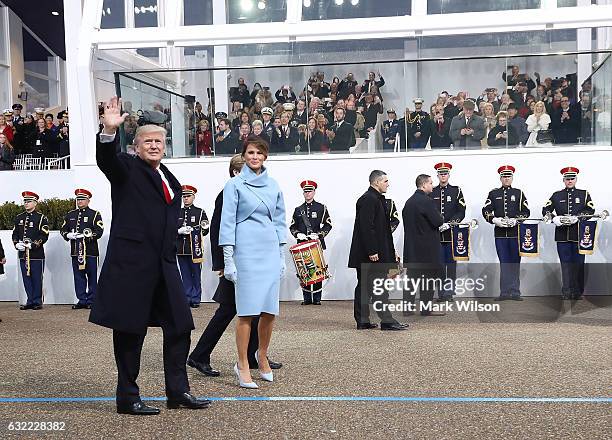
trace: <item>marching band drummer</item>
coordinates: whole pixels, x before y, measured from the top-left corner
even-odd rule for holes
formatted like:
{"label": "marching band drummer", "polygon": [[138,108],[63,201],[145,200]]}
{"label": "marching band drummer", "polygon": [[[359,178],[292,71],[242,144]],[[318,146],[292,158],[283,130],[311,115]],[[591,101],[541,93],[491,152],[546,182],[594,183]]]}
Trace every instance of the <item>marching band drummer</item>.
{"label": "marching band drummer", "polygon": [[[290,226],[290,232],[296,238],[299,243],[309,240],[319,239],[322,250],[326,249],[325,238],[332,228],[331,219],[325,205],[314,200],[316,190],[318,186],[316,182],[312,180],[305,180],[300,183],[303,193],[305,202],[301,205],[295,208]],[[321,305],[322,287],[322,281],[302,288],[304,300],[301,304],[306,305],[312,304],[317,305]]]}
{"label": "marching band drummer", "polygon": [[561,264],[562,282],[562,289],[561,293],[562,299],[580,300],[584,291],[584,271],[585,255],[580,253],[578,243],[580,239],[579,234],[578,215],[594,215],[594,204],[588,191],[575,188],[579,169],[575,167],[565,167],[561,171],[565,188],[552,194],[542,211],[544,216],[552,217],[552,221],[556,225],[555,236],[559,258]]}
{"label": "marching band drummer", "polygon": [[519,251],[518,236],[519,232],[518,219],[529,217],[530,212],[526,198],[522,190],[512,187],[513,177],[516,168],[508,164],[498,168],[498,172],[502,186],[494,189],[489,192],[485,205],[482,209],[482,214],[486,221],[495,225],[494,231],[496,251],[500,262],[500,295],[496,300],[505,300],[510,299],[518,301],[522,301],[520,290],[520,266],[521,258]]}
{"label": "marching band drummer", "polygon": [[70,242],[70,248],[76,297],[79,301],[71,309],[90,309],[95,297],[97,286],[97,270],[99,254],[98,242],[104,231],[103,222],[100,212],[89,208],[92,193],[86,189],[76,189],[74,193],[76,197],[76,209],[69,211],[64,218],[60,233],[65,240]]}
{"label": "marching band drummer", "polygon": [[16,216],[12,236],[13,243],[18,252],[23,282],[27,297],[26,305],[19,306],[21,310],[42,310],[42,299],[43,276],[45,259],[44,246],[49,236],[48,218],[36,209],[39,197],[36,193],[25,190],[22,194],[25,211]]}
{"label": "marching band drummer", "polygon": [[178,220],[179,227],[177,241],[177,257],[183,285],[188,302],[192,308],[198,308],[200,304],[202,291],[201,284],[201,266],[203,259],[203,237],[207,235],[209,231],[209,223],[208,218],[204,210],[193,205],[197,188],[190,185],[183,185],[182,190],[183,208],[181,211],[181,216]]}

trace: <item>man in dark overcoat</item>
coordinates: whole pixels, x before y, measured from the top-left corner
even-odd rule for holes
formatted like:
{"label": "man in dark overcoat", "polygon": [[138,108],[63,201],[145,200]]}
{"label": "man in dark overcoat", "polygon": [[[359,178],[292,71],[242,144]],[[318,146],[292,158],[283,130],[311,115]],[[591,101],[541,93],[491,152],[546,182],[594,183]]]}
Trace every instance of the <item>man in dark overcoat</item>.
{"label": "man in dark overcoat", "polygon": [[181,185],[168,168],[160,163],[165,151],[166,130],[150,124],[139,127],[135,134],[136,156],[116,152],[118,143],[117,130],[124,121],[127,113],[121,114],[120,100],[114,96],[104,107],[104,126],[97,139],[96,158],[98,166],[111,183],[112,221],[106,257],[99,277],[98,292],[89,318],[90,322],[113,329],[113,344],[118,373],[118,380],[116,396],[117,412],[122,414],[145,415],[159,414],[159,409],[145,405],[141,400],[137,382],[142,347],[148,326],[161,326],[163,333],[163,353],[167,408],[172,409],[182,406],[195,409],[208,406],[209,401],[198,399],[191,395],[185,366],[190,343],[190,333],[194,326],[188,303],[184,294],[176,260],[176,223],[181,205]]}
{"label": "man in dark overcoat", "polygon": [[[398,263],[399,259],[395,251],[391,229],[390,220],[385,208],[385,194],[389,185],[388,177],[383,171],[375,170],[369,174],[370,188],[357,200],[354,226],[350,251],[348,267],[357,269],[357,283],[354,296],[354,315],[358,330],[376,328],[376,324],[370,323],[369,316],[369,301],[373,294],[373,280],[377,278],[386,278],[388,266]],[[381,321],[381,330],[404,330],[408,325],[398,323],[391,315],[390,311],[379,308],[375,308]],[[384,293],[375,299],[384,306],[388,302],[388,294]]]}
{"label": "man in dark overcoat", "polygon": [[[402,212],[404,231],[404,251],[403,255],[404,263],[407,267],[408,276],[423,280],[440,278],[441,270],[441,254],[439,228],[444,221],[433,200],[429,196],[433,189],[433,183],[431,177],[425,174],[420,174],[416,179],[417,190],[406,202]],[[422,315],[438,315],[443,313],[432,312],[431,307],[435,287],[432,280],[430,283],[422,283],[420,287],[420,304],[418,308]],[[405,295],[417,293],[405,290]],[[410,300],[405,296],[404,301]]]}

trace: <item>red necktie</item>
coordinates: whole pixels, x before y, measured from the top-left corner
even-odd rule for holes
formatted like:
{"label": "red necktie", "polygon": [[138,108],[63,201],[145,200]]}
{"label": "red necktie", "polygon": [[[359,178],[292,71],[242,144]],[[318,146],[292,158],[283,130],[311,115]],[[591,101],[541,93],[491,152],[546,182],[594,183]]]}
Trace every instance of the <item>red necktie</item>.
{"label": "red necktie", "polygon": [[167,203],[167,204],[171,204],[172,200],[170,193],[166,184],[162,178],[162,186],[165,199]]}

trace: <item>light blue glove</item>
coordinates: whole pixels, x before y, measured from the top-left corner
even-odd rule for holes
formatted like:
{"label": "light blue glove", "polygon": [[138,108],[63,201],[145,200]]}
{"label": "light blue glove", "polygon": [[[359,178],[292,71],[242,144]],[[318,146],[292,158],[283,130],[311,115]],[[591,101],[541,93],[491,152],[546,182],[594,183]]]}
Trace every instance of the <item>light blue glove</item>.
{"label": "light blue glove", "polygon": [[224,277],[231,282],[236,283],[237,281],[237,271],[233,256],[234,254],[234,246],[223,246],[224,266]]}
{"label": "light blue glove", "polygon": [[280,257],[280,278],[282,278],[285,276],[286,270],[285,254],[284,249],[284,245],[281,244],[279,247]]}

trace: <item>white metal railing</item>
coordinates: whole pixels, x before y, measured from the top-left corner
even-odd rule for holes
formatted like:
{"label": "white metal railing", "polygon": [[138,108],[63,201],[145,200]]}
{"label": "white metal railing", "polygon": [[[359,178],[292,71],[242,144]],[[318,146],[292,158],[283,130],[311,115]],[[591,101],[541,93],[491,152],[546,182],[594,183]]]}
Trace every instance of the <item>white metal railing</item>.
{"label": "white metal railing", "polygon": [[45,158],[43,162],[42,158],[35,157],[31,154],[25,154],[16,156],[13,166],[14,170],[59,170],[68,169],[68,166],[70,155],[58,158]]}

